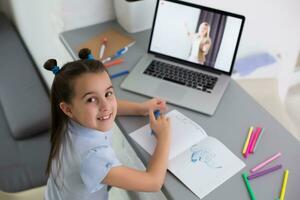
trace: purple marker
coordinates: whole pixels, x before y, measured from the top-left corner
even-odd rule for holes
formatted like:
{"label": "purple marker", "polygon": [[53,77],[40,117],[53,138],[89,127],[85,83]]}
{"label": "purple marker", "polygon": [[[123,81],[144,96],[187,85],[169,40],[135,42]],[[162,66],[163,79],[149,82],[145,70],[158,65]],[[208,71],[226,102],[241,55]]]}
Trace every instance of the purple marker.
{"label": "purple marker", "polygon": [[280,165],[277,165],[275,166],[264,170],[250,175],[248,176],[248,180],[251,180],[264,175],[280,169],[282,168],[282,167],[281,163]]}

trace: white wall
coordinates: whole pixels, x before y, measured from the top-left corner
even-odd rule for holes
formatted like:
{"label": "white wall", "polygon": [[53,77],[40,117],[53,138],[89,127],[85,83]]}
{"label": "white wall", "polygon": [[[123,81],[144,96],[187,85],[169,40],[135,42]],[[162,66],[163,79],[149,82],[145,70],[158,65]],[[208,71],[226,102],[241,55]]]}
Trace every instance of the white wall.
{"label": "white wall", "polygon": [[191,47],[192,41],[189,39],[185,25],[185,22],[189,30],[192,34],[195,31],[199,17],[200,11],[199,9],[187,7],[178,6],[177,4],[170,3],[168,6],[166,1],[163,6],[159,7],[155,30],[153,34],[153,38],[151,46],[151,50],[158,52],[164,53],[164,54],[176,57],[183,59],[187,59],[189,55]]}
{"label": "white wall", "polygon": [[266,0],[262,1],[258,0],[245,1],[235,0],[228,0],[224,1],[220,0],[184,0],[186,1],[195,3],[243,15],[246,17],[246,21],[239,50],[239,55],[247,55],[262,50],[269,50],[281,52],[282,51],[290,48],[290,46],[295,46],[300,47],[300,28],[299,24],[300,14],[300,4],[299,0]]}
{"label": "white wall", "polygon": [[[1,5],[3,10],[7,10],[7,7],[12,7],[13,11],[11,14],[19,30],[35,61],[40,68],[46,59],[53,57],[59,60],[61,64],[71,60],[71,58],[68,54],[58,38],[58,33],[62,31],[92,24],[108,20],[114,18],[114,13],[112,0],[91,0],[87,1],[73,0],[28,0],[24,1],[20,0],[0,0]],[[299,0],[253,0],[249,1],[233,0],[185,0],[208,6],[241,14],[246,16],[246,21],[238,53],[238,57],[262,51],[274,52],[280,54],[285,62],[284,66],[281,70],[285,72],[290,72],[296,60],[300,45],[300,28],[298,20],[300,17],[300,5]],[[47,82],[51,83],[51,79],[46,74]],[[49,73],[41,70],[43,74]],[[9,15],[12,12],[6,11]],[[11,6],[6,5],[11,4]]]}
{"label": "white wall", "polygon": [[68,30],[95,24],[109,20],[115,18],[115,16],[113,6],[113,1],[111,0],[85,0],[87,1],[79,0],[62,0],[62,4],[60,12],[61,12],[59,15],[63,21],[64,25],[63,29]]}
{"label": "white wall", "polygon": [[[225,0],[183,0],[186,1],[195,3],[243,15],[246,17],[246,21],[239,48],[237,58],[260,52],[268,52],[274,55],[278,55],[280,59],[280,63],[277,75],[277,79],[279,82],[279,92],[281,99],[284,99],[287,93],[289,86],[293,84],[292,82],[300,83],[300,77],[294,73],[297,62],[297,57],[300,61],[300,28],[299,24],[300,14],[300,0]],[[297,80],[293,80],[298,76]]]}
{"label": "white wall", "polygon": [[12,18],[15,24],[39,69],[50,87],[54,76],[42,67],[45,61],[50,58],[54,58],[57,59],[59,65],[61,65],[72,60],[72,59],[59,39],[59,33],[66,30],[102,22],[114,18],[114,12],[111,0],[91,0],[87,1],[71,0],[45,0],[41,1],[37,0],[28,0],[24,1],[20,0],[0,0],[1,11],[3,11]]}

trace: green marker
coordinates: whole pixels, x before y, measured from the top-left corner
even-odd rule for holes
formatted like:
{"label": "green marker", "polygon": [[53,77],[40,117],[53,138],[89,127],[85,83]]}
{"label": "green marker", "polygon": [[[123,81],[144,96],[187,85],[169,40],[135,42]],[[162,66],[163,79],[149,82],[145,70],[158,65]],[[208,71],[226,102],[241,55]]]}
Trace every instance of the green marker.
{"label": "green marker", "polygon": [[248,191],[250,196],[251,200],[256,200],[255,195],[254,197],[254,193],[249,182],[247,176],[248,178],[248,176],[247,172],[244,172],[243,174],[242,172],[242,176],[244,180]]}

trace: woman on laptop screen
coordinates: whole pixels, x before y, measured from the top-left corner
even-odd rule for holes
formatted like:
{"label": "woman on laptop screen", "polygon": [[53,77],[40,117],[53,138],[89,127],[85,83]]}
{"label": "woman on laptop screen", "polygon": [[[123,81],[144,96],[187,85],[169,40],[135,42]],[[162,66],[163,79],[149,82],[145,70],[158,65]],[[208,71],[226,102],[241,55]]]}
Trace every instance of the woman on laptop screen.
{"label": "woman on laptop screen", "polygon": [[206,22],[202,22],[199,27],[198,32],[194,33],[192,33],[188,30],[186,22],[185,24],[186,30],[187,28],[187,33],[188,37],[192,40],[192,45],[190,54],[188,58],[189,61],[198,63],[203,64],[204,64],[206,60],[205,56],[207,55],[211,45],[211,39],[209,35],[210,31],[210,25]]}

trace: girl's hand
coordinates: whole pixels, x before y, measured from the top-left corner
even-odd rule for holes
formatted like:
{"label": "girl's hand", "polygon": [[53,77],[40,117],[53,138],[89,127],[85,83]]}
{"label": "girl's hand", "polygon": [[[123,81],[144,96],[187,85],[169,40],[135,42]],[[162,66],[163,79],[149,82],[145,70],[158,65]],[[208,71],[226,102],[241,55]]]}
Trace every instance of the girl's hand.
{"label": "girl's hand", "polygon": [[162,114],[156,119],[154,115],[153,110],[149,110],[148,113],[149,111],[150,124],[151,130],[153,130],[158,141],[166,141],[166,140],[170,139],[171,129],[170,120],[163,114]]}
{"label": "girl's hand", "polygon": [[165,112],[166,110],[167,112],[167,108],[166,101],[160,98],[153,98],[153,99],[146,101],[142,103],[141,102],[140,114],[144,116],[145,116],[149,114],[149,110],[160,110],[161,113]]}

